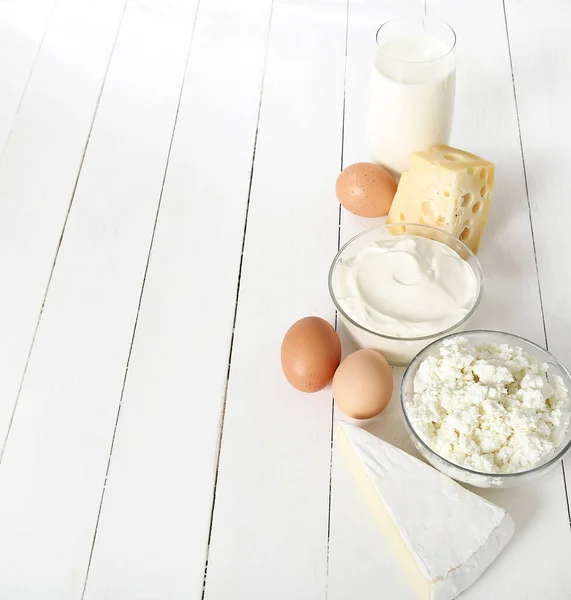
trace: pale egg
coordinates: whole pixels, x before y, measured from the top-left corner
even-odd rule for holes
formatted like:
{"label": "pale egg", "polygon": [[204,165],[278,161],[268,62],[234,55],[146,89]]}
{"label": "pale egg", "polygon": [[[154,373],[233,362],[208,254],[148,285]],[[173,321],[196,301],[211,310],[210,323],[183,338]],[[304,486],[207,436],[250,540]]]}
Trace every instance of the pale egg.
{"label": "pale egg", "polygon": [[374,417],[384,410],[390,401],[393,390],[393,380],[391,368],[381,353],[371,349],[363,349],[349,355],[339,366],[333,379],[332,387],[334,399],[337,405],[347,416],[357,419],[366,419]]}

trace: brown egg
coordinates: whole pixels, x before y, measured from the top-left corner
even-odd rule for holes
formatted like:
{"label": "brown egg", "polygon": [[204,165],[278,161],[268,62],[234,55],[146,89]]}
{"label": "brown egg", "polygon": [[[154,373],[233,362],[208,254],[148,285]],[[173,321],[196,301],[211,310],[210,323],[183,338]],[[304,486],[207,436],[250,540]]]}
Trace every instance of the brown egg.
{"label": "brown egg", "polygon": [[375,416],[384,410],[390,401],[393,390],[393,379],[391,369],[385,358],[379,352],[369,349],[364,349],[351,354],[341,363],[334,376],[332,389],[334,398],[337,405],[347,416],[357,419],[367,419]]}
{"label": "brown egg", "polygon": [[391,174],[384,168],[373,163],[362,162],[354,164],[343,170],[337,178],[336,187],[336,194],[339,201],[348,211],[362,217],[381,217],[387,215],[397,189],[397,183]]}
{"label": "brown egg", "polygon": [[324,388],[332,379],[341,359],[341,345],[337,332],[328,322],[318,317],[306,317],[293,324],[284,337],[281,348],[281,359],[283,371],[290,384],[297,389],[304,392],[315,392]]}

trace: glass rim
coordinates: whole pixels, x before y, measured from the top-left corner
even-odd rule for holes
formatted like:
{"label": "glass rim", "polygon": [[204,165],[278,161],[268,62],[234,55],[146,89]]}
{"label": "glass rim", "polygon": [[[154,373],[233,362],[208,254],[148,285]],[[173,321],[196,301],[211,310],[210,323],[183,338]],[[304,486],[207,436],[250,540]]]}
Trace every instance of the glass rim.
{"label": "glass rim", "polygon": [[[452,27],[447,22],[433,17],[424,16],[418,17],[395,17],[384,22],[378,29],[375,35],[375,39],[377,47],[381,53],[392,60],[402,63],[409,64],[429,64],[441,60],[452,53],[456,45],[457,38],[456,33]],[[445,53],[433,59],[423,61],[409,60],[398,58],[386,52],[379,43],[379,35],[385,26],[397,22],[404,22],[417,20],[421,19],[423,23],[427,21],[444,25],[452,34],[452,43]]]}
{"label": "glass rim", "polygon": [[571,439],[559,448],[551,459],[530,469],[509,473],[490,473],[471,469],[453,462],[443,457],[428,445],[421,437],[409,420],[404,400],[405,396],[403,388],[410,371],[421,359],[425,357],[428,350],[438,344],[455,337],[468,337],[472,334],[497,334],[515,339],[525,343],[544,354],[550,363],[571,379],[571,373],[554,355],[544,348],[522,336],[497,330],[485,329],[475,329],[450,334],[440,338],[423,348],[412,360],[405,370],[402,377],[399,391],[401,409],[406,426],[414,436],[416,441],[433,456],[445,463],[447,467],[451,467],[471,475],[482,476],[490,478],[509,479],[547,469],[555,463],[560,461],[571,448]]}
{"label": "glass rim", "polygon": [[[484,280],[483,271],[479,260],[472,250],[462,241],[450,233],[436,227],[420,223],[400,222],[390,224],[386,223],[365,230],[352,237],[339,249],[330,266],[328,277],[328,286],[330,295],[337,310],[342,317],[361,330],[383,339],[404,342],[413,342],[427,340],[432,340],[454,331],[471,317],[480,303],[483,294]],[[431,230],[450,238],[460,245],[463,251],[467,252],[469,258],[475,260],[475,265],[469,264],[475,274],[478,287],[477,295],[473,305],[461,320],[449,327],[427,335],[411,337],[400,337],[392,336],[375,331],[360,324],[350,317],[340,305],[333,289],[333,274],[342,254],[348,246],[360,238],[371,232],[400,226],[411,227],[418,227]]]}

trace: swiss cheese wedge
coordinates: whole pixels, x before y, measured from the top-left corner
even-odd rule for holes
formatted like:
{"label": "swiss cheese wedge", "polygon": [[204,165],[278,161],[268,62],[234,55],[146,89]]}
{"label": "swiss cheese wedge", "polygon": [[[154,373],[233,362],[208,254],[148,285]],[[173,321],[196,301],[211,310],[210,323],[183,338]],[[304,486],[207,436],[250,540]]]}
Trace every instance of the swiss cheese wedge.
{"label": "swiss cheese wedge", "polygon": [[410,222],[431,225],[448,232],[462,240],[473,252],[477,252],[488,215],[494,182],[494,164],[467,152],[444,145],[439,145],[426,152],[418,152],[411,155],[410,169],[403,173],[388,216],[388,223]]}

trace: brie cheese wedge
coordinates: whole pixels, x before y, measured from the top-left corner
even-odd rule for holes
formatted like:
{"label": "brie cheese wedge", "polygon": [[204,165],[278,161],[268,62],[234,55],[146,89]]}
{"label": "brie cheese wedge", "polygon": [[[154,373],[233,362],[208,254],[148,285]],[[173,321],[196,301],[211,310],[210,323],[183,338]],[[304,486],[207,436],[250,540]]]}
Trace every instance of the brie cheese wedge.
{"label": "brie cheese wedge", "polygon": [[490,565],[509,541],[514,531],[514,524],[507,512],[466,489],[428,465],[386,442],[359,428],[344,422],[338,422],[336,439],[353,475],[362,491],[378,524],[419,599],[424,600],[452,600],[471,585]]}

